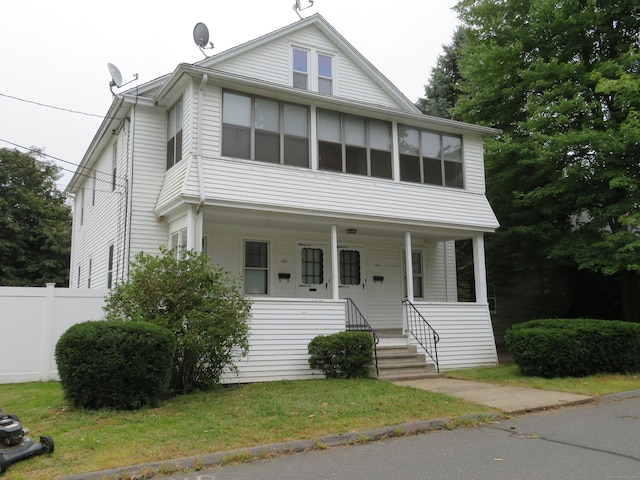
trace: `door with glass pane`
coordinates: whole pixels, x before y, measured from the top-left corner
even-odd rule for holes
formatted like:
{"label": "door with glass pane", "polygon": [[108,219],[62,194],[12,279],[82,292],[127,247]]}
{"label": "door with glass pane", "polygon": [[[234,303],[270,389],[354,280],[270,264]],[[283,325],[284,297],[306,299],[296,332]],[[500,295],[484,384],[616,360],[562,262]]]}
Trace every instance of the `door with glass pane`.
{"label": "door with glass pane", "polygon": [[354,302],[362,314],[366,316],[366,304],[365,275],[363,269],[363,254],[362,250],[357,248],[339,247],[338,253],[339,257],[339,294],[340,298],[351,298]]}
{"label": "door with glass pane", "polygon": [[298,297],[303,298],[328,298],[328,282],[329,274],[326,265],[326,248],[321,245],[298,245],[298,252],[299,267],[298,278]]}

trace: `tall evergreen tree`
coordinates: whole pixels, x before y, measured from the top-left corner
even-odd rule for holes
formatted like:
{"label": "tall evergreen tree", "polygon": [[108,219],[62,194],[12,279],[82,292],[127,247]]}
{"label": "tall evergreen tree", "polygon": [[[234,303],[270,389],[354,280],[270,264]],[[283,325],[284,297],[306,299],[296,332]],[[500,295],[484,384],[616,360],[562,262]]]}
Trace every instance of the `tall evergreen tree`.
{"label": "tall evergreen tree", "polygon": [[625,319],[640,321],[640,292],[638,281],[640,264],[640,6],[635,0],[463,0],[456,5],[467,34],[459,64],[463,78],[462,91],[455,111],[464,120],[500,128],[504,133],[495,141],[487,141],[488,194],[503,226],[495,238],[505,249],[503,260],[516,267],[543,258],[574,265],[581,269],[617,277],[620,281]]}
{"label": "tall evergreen tree", "polygon": [[23,154],[17,150],[0,149],[0,285],[11,286],[42,286],[50,281],[60,286],[68,286],[71,227],[71,209],[65,202],[65,195],[56,188],[55,182],[59,176],[59,168],[53,164],[42,160],[38,151]]}
{"label": "tall evergreen tree", "polygon": [[450,44],[443,46],[444,53],[438,57],[436,66],[432,69],[429,81],[425,86],[425,97],[418,100],[416,106],[425,114],[442,118],[459,119],[455,115],[453,110],[461,93],[460,89],[461,77],[458,65],[459,57],[465,37],[462,28],[458,27],[454,33]]}

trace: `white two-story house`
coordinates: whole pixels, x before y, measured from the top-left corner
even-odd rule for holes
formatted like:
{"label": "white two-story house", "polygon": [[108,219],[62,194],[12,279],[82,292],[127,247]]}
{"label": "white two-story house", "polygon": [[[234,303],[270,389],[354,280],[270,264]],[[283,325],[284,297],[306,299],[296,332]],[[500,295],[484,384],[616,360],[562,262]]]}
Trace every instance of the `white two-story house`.
{"label": "white two-story house", "polygon": [[[160,245],[203,251],[216,263],[243,279],[245,294],[254,300],[249,355],[239,363],[241,381],[312,377],[307,361],[307,343],[316,335],[336,332],[365,321],[375,332],[400,331],[409,343],[421,343],[424,319],[437,331],[439,369],[495,364],[497,359],[487,298],[483,236],[497,228],[497,220],[485,196],[482,137],[495,135],[497,130],[424,115],[320,15],[315,15],[194,64],[181,64],[165,76],[117,94],[67,190],[75,196],[70,285],[81,288],[108,288],[127,277],[130,263],[138,252],[157,253]],[[454,241],[472,239],[476,301],[458,303]]]}

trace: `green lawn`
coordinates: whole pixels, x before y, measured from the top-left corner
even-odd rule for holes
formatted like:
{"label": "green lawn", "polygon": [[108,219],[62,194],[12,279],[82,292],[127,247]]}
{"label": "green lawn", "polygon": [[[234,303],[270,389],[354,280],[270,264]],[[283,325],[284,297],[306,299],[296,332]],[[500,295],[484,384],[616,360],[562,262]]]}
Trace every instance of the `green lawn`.
{"label": "green lawn", "polygon": [[539,377],[527,377],[520,374],[517,365],[510,364],[502,366],[486,368],[479,368],[451,371],[446,371],[446,376],[463,379],[496,383],[513,386],[518,386],[548,390],[554,390],[596,396],[611,394],[620,392],[640,389],[640,374],[616,375],[596,375],[578,378],[571,377],[547,379]]}
{"label": "green lawn", "polygon": [[[53,455],[39,456],[14,464],[4,478],[15,480],[48,480],[78,473],[209,453],[290,440],[313,439],[332,434],[360,431],[418,420],[459,417],[471,413],[498,413],[495,409],[470,403],[444,395],[373,380],[314,380],[274,382],[227,388],[168,399],[157,408],[148,408],[132,412],[92,411],[74,410],[64,400],[59,382],[0,385],[0,407],[7,413],[16,413],[33,436],[50,435],[54,438],[56,449]],[[594,395],[600,395],[640,389],[640,375],[603,375],[581,378],[546,379],[521,376],[514,364],[497,367],[450,371],[445,375],[458,378]]]}
{"label": "green lawn", "polygon": [[495,413],[495,410],[439,394],[372,380],[313,380],[274,382],[219,389],[213,392],[180,396],[164,401],[159,407],[130,412],[94,411],[79,411],[69,407],[63,399],[60,384],[55,382],[0,385],[0,405],[5,413],[15,413],[33,436],[51,435],[55,442],[55,454],[39,456],[13,464],[8,472],[12,480],[52,479],[78,473],[183,457],[289,440],[312,439],[332,434],[360,431],[417,420],[458,417],[470,413]]}

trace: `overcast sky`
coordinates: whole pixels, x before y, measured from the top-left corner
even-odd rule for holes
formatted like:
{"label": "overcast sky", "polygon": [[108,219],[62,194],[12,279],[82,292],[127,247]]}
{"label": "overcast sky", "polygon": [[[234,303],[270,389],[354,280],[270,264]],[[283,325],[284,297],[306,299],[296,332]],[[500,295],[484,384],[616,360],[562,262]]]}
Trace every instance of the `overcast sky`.
{"label": "overcast sky", "polygon": [[[180,63],[193,63],[205,58],[193,41],[193,28],[198,21],[206,24],[215,47],[208,54],[217,53],[300,20],[292,7],[296,0],[131,0],[127,2],[76,0],[11,0],[3,2],[0,18],[0,148],[40,147],[46,154],[63,160],[57,163],[66,170],[58,185],[63,189],[81,160],[112,100],[107,62],[117,65],[125,83],[139,75],[139,81],[129,84],[127,88],[149,81],[172,71]],[[458,21],[452,9],[457,0],[315,0],[313,6],[300,12],[303,17],[319,13],[413,102],[424,95],[424,88],[444,44],[449,44]],[[310,5],[308,0],[300,0],[303,7]]]}

